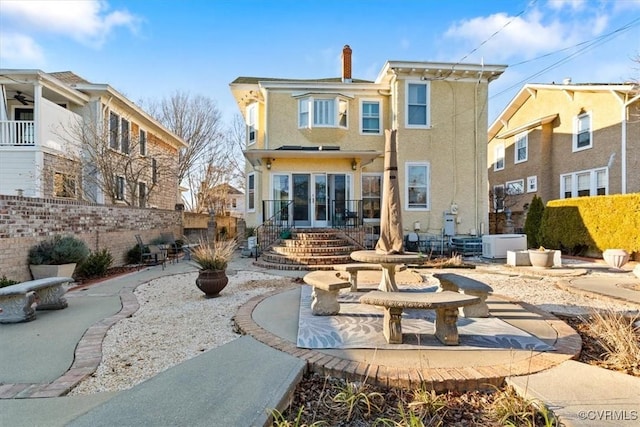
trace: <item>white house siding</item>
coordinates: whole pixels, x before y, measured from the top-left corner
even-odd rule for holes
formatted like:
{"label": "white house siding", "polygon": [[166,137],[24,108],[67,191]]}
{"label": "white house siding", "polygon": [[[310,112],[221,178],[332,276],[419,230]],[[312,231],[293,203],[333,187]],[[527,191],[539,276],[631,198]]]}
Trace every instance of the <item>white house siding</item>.
{"label": "white house siding", "polygon": [[37,151],[35,147],[18,147],[19,149],[8,147],[0,147],[0,194],[9,195],[17,195],[17,190],[22,189],[24,196],[35,197],[38,195],[36,182],[38,177],[36,175],[38,169],[35,168],[36,162]]}

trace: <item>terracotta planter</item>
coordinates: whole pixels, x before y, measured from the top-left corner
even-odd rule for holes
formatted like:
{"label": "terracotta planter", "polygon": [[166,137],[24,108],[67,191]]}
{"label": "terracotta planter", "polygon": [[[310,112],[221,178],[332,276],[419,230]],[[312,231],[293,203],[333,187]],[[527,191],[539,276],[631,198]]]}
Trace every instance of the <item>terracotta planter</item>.
{"label": "terracotta planter", "polygon": [[549,268],[553,266],[554,262],[554,255],[555,251],[551,250],[546,250],[530,249],[529,251],[528,249],[530,262],[533,267],[538,268]]}
{"label": "terracotta planter", "polygon": [[201,291],[204,292],[206,297],[217,297],[221,291],[225,288],[228,283],[228,278],[225,270],[201,270],[197,279],[196,280],[196,284]]}
{"label": "terracotta planter", "polygon": [[30,265],[30,269],[34,280],[39,279],[51,277],[72,277],[76,267],[76,263],[68,263],[70,264],[52,265]]}
{"label": "terracotta planter", "polygon": [[606,249],[603,253],[603,258],[606,263],[611,267],[617,269],[621,269],[621,267],[625,265],[629,260],[629,256],[628,252],[622,249]]}

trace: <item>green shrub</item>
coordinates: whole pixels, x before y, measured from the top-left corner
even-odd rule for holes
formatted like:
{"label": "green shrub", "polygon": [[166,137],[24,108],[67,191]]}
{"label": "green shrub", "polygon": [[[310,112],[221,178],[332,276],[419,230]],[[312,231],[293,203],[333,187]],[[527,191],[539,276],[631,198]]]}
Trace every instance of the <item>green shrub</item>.
{"label": "green shrub", "polygon": [[9,279],[8,280],[4,274],[0,279],[0,288],[16,284],[20,282]]}
{"label": "green shrub", "polygon": [[72,236],[64,236],[56,235],[49,239],[43,241],[34,246],[29,250],[28,257],[29,264],[36,265],[57,265],[73,263],[80,264],[85,260],[89,253],[87,245],[81,240]]}
{"label": "green shrub", "polygon": [[550,201],[544,211],[540,232],[541,245],[550,248],[561,249],[565,252],[572,254],[583,254],[596,255],[609,248],[615,248],[624,249],[630,253],[640,252],[640,193],[605,196],[583,197]]}
{"label": "green shrub", "polygon": [[530,205],[524,225],[524,231],[527,236],[528,248],[538,248],[540,245],[540,240],[539,236],[544,210],[545,208],[541,198],[536,195],[535,194]]}
{"label": "green shrub", "polygon": [[109,251],[106,248],[99,251],[90,253],[86,260],[78,266],[77,272],[79,276],[88,278],[91,277],[97,277],[105,275],[108,269],[113,264],[113,258]]}
{"label": "green shrub", "polygon": [[[138,264],[142,262],[142,252],[140,247],[137,243],[135,246],[128,251],[126,255],[126,259],[128,264]],[[145,253],[149,252],[148,248],[145,248]]]}

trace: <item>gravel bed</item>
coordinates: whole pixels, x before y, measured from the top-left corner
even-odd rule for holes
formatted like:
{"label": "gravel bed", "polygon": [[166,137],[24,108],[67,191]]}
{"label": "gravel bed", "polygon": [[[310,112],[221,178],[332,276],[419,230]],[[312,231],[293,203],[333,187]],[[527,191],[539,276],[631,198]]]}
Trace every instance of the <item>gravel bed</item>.
{"label": "gravel bed", "polygon": [[[229,275],[230,282],[218,298],[207,299],[195,285],[197,273],[189,273],[161,278],[140,286],[134,291],[141,308],[131,317],[120,321],[110,329],[103,342],[103,359],[96,372],[89,378],[78,385],[69,395],[79,395],[128,389],[168,368],[239,337],[233,330],[232,319],[239,307],[253,297],[278,288],[282,289],[293,286],[291,278],[239,270],[235,275]],[[559,277],[540,277],[476,271],[469,269],[458,269],[456,273],[490,284],[496,294],[532,304],[546,311],[570,316],[584,314],[594,309],[612,309],[618,311],[638,310],[634,305],[597,298],[592,298],[562,290],[556,286]]]}

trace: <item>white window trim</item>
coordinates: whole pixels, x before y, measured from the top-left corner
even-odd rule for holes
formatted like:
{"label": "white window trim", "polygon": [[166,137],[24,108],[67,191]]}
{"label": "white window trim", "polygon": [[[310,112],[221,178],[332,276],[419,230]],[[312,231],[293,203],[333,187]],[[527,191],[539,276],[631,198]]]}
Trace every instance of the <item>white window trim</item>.
{"label": "white window trim", "polygon": [[[577,152],[593,148],[593,118],[591,112],[586,112],[575,116],[573,126],[572,147],[572,151]],[[582,147],[578,147],[578,130],[580,119],[584,117],[589,117],[589,145]]]}
{"label": "white window trim", "polygon": [[[298,101],[297,124],[299,129],[326,128],[349,129],[349,118],[350,114],[349,109],[349,100],[346,96],[338,95],[329,95],[327,96],[310,96],[299,98]],[[315,101],[322,101],[325,100],[333,100],[333,124],[315,124],[314,118],[315,106]],[[340,102],[344,102],[346,105],[346,112],[347,118],[345,122],[345,126],[340,126]],[[307,105],[307,124],[301,123],[301,116],[302,111],[300,106],[304,104]]]}
{"label": "white window trim", "polygon": [[[504,170],[505,166],[505,147],[504,143],[500,143],[495,147],[494,152],[494,161],[493,165],[494,167],[494,171],[499,171]],[[502,157],[502,167],[498,167],[498,159]]]}
{"label": "white window trim", "polygon": [[[405,210],[410,211],[431,211],[431,204],[430,200],[431,194],[430,164],[429,162],[406,162],[405,165],[405,206]],[[426,189],[427,195],[425,203],[427,207],[409,207],[409,175],[408,171],[411,166],[422,166],[426,168]]]}
{"label": "white window trim", "polygon": [[[256,178],[257,176],[255,172],[252,172],[247,175],[247,198],[246,202],[247,212],[256,212],[257,200],[256,194],[257,192],[257,180]],[[250,186],[249,185],[250,177],[253,177],[253,200],[254,198],[253,208],[250,208],[251,204],[249,203],[249,199],[252,195]]]}
{"label": "white window trim", "polygon": [[579,197],[578,194],[578,175],[589,173],[590,175],[590,181],[589,196],[597,196],[597,172],[604,172],[606,177],[605,190],[605,195],[609,195],[609,179],[608,168],[604,167],[603,168],[599,168],[577,171],[570,173],[560,175],[560,199],[565,199],[565,192],[569,191],[565,187],[564,178],[568,176],[571,177],[571,198]]}
{"label": "white window trim", "polygon": [[[258,128],[257,123],[257,103],[253,103],[247,107],[246,113],[247,115],[247,129],[246,134],[247,142],[247,146],[254,145],[257,140],[257,132]],[[250,130],[252,126],[254,130],[254,138],[250,140]]]}
{"label": "white window trim", "polygon": [[[528,132],[524,132],[519,134],[515,137],[514,146],[514,164],[517,164],[525,162],[528,160]],[[524,140],[525,146],[524,145],[525,150],[525,154],[523,159],[518,159],[518,142]]]}
{"label": "white window trim", "polygon": [[[513,196],[523,194],[525,193],[525,189],[524,184],[525,184],[524,179],[520,179],[516,180],[508,181],[505,184],[505,189],[506,195]],[[514,184],[519,185],[521,189],[521,191],[517,192],[511,192],[510,189],[513,185]]]}
{"label": "white window trim", "polygon": [[[359,130],[361,135],[372,136],[378,136],[382,134],[383,113],[382,106],[382,99],[366,98],[361,98],[360,101],[360,105]],[[378,132],[364,132],[363,125],[363,121],[364,117],[363,112],[363,104],[366,103],[377,103],[379,107],[378,122]]]}
{"label": "white window trim", "polygon": [[537,192],[537,176],[531,176],[527,177],[527,183],[526,192],[529,193],[533,192]]}
{"label": "white window trim", "polygon": [[[431,94],[430,82],[426,81],[418,80],[405,80],[405,106],[404,104],[405,111],[405,127],[409,129],[431,129],[430,115],[431,117],[431,111],[430,92]],[[426,124],[424,125],[409,124],[409,84],[418,84],[426,86]]]}
{"label": "white window trim", "polygon": [[[365,177],[378,177],[380,181],[380,196],[381,210],[382,208],[382,200],[383,192],[384,178],[384,174],[379,172],[372,172],[370,173],[362,173],[360,182],[361,194],[361,199],[364,200],[363,188],[363,181]],[[363,222],[375,223],[379,223],[382,218],[364,218],[363,214]]]}

